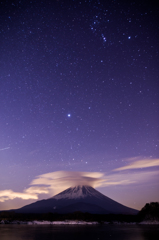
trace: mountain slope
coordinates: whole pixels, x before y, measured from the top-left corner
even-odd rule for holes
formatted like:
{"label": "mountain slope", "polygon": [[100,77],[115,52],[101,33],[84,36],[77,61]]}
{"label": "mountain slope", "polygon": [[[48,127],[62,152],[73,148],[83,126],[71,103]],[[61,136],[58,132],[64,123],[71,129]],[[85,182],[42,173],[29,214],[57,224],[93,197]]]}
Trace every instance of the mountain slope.
{"label": "mountain slope", "polygon": [[96,205],[91,204],[82,202],[77,202],[79,203],[72,204],[65,207],[60,208],[58,212],[59,213],[64,214],[77,212],[81,211],[79,212],[88,212],[94,214],[108,214],[108,212],[104,209]]}
{"label": "mountain slope", "polygon": [[78,185],[80,186],[74,186],[76,187],[69,188],[58,194],[53,197],[52,199],[58,199],[56,200],[63,199],[84,199],[88,197],[95,197],[100,199],[104,196],[105,198],[105,196],[93,188],[89,186],[82,186]]}
{"label": "mountain slope", "polygon": [[78,186],[70,188],[69,188],[53,197],[46,200],[37,201],[37,202],[27,205],[21,208],[16,210],[16,212],[27,213],[45,213],[50,212],[55,213],[53,212],[60,213],[67,213],[75,211],[87,212],[91,213],[106,214],[112,213],[110,214],[137,214],[138,211],[127,207],[107,197],[99,192],[93,188],[89,186]]}

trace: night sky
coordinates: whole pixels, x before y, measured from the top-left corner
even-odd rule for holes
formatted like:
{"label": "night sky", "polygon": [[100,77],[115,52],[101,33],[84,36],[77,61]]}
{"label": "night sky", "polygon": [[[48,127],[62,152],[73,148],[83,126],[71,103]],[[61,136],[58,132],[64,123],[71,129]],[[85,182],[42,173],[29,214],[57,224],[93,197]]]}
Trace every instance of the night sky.
{"label": "night sky", "polygon": [[[140,209],[149,201],[159,201],[159,53],[159,8],[151,1],[129,1],[75,0],[15,1],[1,1],[0,3],[0,210],[20,207],[37,200],[29,198],[25,200],[20,196],[20,192],[27,195],[30,183],[41,175],[62,171],[71,176],[85,172],[95,174],[105,179],[108,184],[97,186],[97,190],[119,202],[133,208]],[[37,195],[37,199],[48,198],[47,190],[43,188],[42,194]],[[38,188],[32,188],[37,194]],[[12,195],[19,194],[17,198]]]}

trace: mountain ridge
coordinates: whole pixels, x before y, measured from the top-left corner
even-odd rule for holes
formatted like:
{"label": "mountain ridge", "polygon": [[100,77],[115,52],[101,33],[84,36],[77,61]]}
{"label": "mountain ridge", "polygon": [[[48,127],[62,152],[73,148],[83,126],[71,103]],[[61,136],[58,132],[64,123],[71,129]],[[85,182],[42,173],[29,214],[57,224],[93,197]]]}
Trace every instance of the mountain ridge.
{"label": "mountain ridge", "polygon": [[[72,199],[77,198],[84,198],[88,196],[94,196],[99,195],[99,192],[93,188],[93,187],[86,185],[76,185],[78,186],[71,187],[67,189],[52,197],[54,199],[71,198],[69,199],[74,198]],[[96,193],[98,192],[98,194]]]}
{"label": "mountain ridge", "polygon": [[15,210],[15,212],[24,213],[48,213],[46,212],[58,213],[62,214],[63,213],[71,213],[75,211],[87,212],[91,213],[102,214],[130,214],[134,215],[138,213],[138,211],[134,209],[125,206],[119,203],[104,195],[90,186],[84,185],[77,185],[77,186],[69,188],[50,198],[45,200],[41,200],[31,204],[25,206],[19,209]]}

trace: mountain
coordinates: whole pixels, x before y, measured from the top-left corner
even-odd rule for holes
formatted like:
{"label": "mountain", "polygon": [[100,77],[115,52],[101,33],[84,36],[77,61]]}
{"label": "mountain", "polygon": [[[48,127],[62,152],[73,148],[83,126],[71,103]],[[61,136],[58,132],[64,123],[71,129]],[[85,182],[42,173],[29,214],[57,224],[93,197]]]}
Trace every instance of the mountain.
{"label": "mountain", "polygon": [[46,212],[59,213],[61,214],[66,213],[71,213],[76,211],[87,212],[95,214],[136,214],[139,212],[138,211],[125,206],[107,197],[99,192],[93,188],[89,186],[76,186],[67,189],[58,194],[51,198],[44,200],[38,201],[34,203],[25,206],[19,209],[15,210],[15,212],[22,213],[48,213]]}

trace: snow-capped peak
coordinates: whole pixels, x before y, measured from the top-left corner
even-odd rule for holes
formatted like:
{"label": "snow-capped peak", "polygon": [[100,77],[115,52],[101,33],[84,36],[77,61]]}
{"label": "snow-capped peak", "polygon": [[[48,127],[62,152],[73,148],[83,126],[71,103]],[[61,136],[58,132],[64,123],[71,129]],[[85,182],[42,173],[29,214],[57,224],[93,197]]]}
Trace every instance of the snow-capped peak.
{"label": "snow-capped peak", "polygon": [[58,194],[53,197],[55,199],[70,199],[85,198],[89,196],[96,196],[97,198],[98,192],[99,191],[97,191],[93,188],[89,186],[78,185],[78,186],[73,187],[69,188],[62,192]]}

